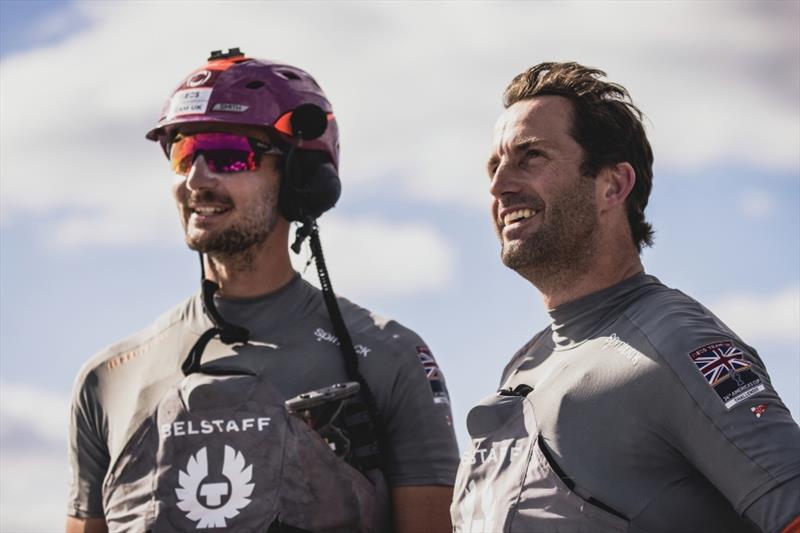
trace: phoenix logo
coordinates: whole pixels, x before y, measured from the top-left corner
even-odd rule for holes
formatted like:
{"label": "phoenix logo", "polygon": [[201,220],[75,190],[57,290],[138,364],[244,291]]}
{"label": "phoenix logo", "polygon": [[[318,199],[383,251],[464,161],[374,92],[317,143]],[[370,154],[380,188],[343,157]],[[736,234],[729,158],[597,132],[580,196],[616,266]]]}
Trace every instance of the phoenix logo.
{"label": "phoenix logo", "polygon": [[207,480],[209,472],[206,446],[201,448],[196,454],[190,457],[185,471],[179,471],[179,488],[175,489],[178,500],[177,505],[190,520],[197,521],[196,529],[226,527],[226,521],[238,515],[242,509],[251,502],[250,497],[255,486],[252,481],[252,465],[246,465],[244,456],[233,448],[225,445],[222,474],[228,481],[222,482]]}

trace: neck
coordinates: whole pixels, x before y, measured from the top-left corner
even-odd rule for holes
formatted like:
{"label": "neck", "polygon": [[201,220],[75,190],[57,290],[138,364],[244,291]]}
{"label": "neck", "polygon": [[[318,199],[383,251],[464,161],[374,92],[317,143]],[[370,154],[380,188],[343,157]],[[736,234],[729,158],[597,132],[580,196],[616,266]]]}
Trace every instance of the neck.
{"label": "neck", "polygon": [[537,287],[541,293],[543,301],[547,309],[553,309],[560,305],[573,301],[587,295],[614,285],[644,270],[636,249],[632,243],[619,244],[618,238],[615,246],[613,242],[599,243],[593,248],[593,252],[583,261],[576,263],[575,268],[570,270],[562,269],[559,274],[542,279],[542,277],[523,275]]}
{"label": "neck", "polygon": [[266,241],[243,252],[233,255],[205,254],[203,258],[206,272],[206,277],[220,286],[218,294],[225,297],[240,298],[253,297],[274,292],[288,283],[295,274],[290,261],[287,243],[288,235],[288,222],[284,232],[278,226],[270,234]]}

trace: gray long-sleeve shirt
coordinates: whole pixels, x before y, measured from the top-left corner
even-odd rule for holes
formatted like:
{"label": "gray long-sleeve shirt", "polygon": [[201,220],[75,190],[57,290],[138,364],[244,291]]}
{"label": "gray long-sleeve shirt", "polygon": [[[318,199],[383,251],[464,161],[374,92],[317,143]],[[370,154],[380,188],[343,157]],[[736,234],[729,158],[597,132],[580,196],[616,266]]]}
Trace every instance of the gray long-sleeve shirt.
{"label": "gray long-sleeve shirt", "polygon": [[[103,517],[103,487],[110,470],[135,432],[154,412],[160,400],[183,379],[180,367],[192,344],[212,325],[203,311],[199,294],[163,315],[153,326],[104,350],[89,361],[78,375],[74,392],[70,430],[70,459],[71,475],[68,514],[79,517]],[[386,474],[388,486],[419,485],[452,485],[458,456],[445,380],[428,348],[414,332],[394,322],[381,319],[341,298],[342,312],[358,353],[360,370],[371,387],[386,428],[391,448]],[[215,339],[209,343],[202,360],[206,362],[227,357],[265,377],[285,399],[348,379],[341,354],[320,292],[298,276],[280,291],[258,298],[241,300],[217,299],[218,310],[229,322],[249,328],[252,340],[245,345],[227,346]],[[191,437],[203,441],[203,434]]]}
{"label": "gray long-sleeve shirt", "polygon": [[[653,277],[641,273],[617,285],[555,308],[551,313],[552,324],[523,347],[507,366],[500,385],[504,390],[526,384],[534,389],[528,394],[537,427],[528,429],[532,435],[541,434],[540,444],[572,487],[570,496],[600,502],[629,521],[631,531],[698,531],[709,532],[750,531],[752,527],[741,515],[766,531],[778,531],[800,513],[800,430],[774,390],[759,355],[702,305],[677,290],[669,289]],[[521,486],[511,489],[522,496],[506,513],[512,531],[555,531],[559,516],[526,507],[525,494],[529,473],[520,472]],[[487,459],[486,443],[477,438],[462,460],[459,480]],[[470,489],[473,495],[488,494],[479,477]],[[471,506],[497,510],[491,503],[469,501]],[[513,458],[498,468],[524,468]],[[503,488],[491,487],[495,502]],[[493,435],[494,443],[504,443],[502,434]]]}

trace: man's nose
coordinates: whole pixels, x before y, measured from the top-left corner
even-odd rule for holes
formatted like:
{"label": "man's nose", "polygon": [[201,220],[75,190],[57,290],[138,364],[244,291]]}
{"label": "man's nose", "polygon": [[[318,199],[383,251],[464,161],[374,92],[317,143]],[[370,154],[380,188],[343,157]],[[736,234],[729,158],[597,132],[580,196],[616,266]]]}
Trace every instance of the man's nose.
{"label": "man's nose", "polygon": [[194,160],[187,176],[186,181],[187,188],[191,190],[197,190],[213,188],[217,186],[219,180],[218,176],[209,169],[204,157],[201,153]]}
{"label": "man's nose", "polygon": [[520,177],[513,167],[506,161],[502,161],[495,170],[491,178],[490,187],[490,192],[494,197],[499,198],[504,194],[508,193],[519,192],[521,186]]}

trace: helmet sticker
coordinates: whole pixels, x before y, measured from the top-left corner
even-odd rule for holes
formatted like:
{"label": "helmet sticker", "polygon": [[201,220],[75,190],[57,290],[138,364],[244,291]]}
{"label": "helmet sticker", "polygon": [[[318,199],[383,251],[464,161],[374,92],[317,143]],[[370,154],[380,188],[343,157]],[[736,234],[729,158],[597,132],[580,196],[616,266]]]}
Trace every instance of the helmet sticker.
{"label": "helmet sticker", "polygon": [[188,78],[185,83],[185,87],[192,88],[202,86],[207,82],[208,82],[212,75],[212,72],[208,70],[200,70]]}
{"label": "helmet sticker", "polygon": [[208,67],[199,69],[195,71],[185,79],[179,89],[189,89],[203,87],[213,87],[217,80],[227,67],[228,67],[232,64],[226,64],[224,68],[220,69],[220,66],[216,65],[212,68]]}
{"label": "helmet sticker", "polygon": [[232,112],[239,113],[247,111],[250,107],[248,105],[231,103],[218,103],[213,106],[212,111]]}
{"label": "helmet sticker", "polygon": [[207,106],[212,92],[212,88],[198,88],[178,91],[174,94],[171,100],[166,119],[169,120],[177,116],[192,114],[202,114],[206,112]]}

